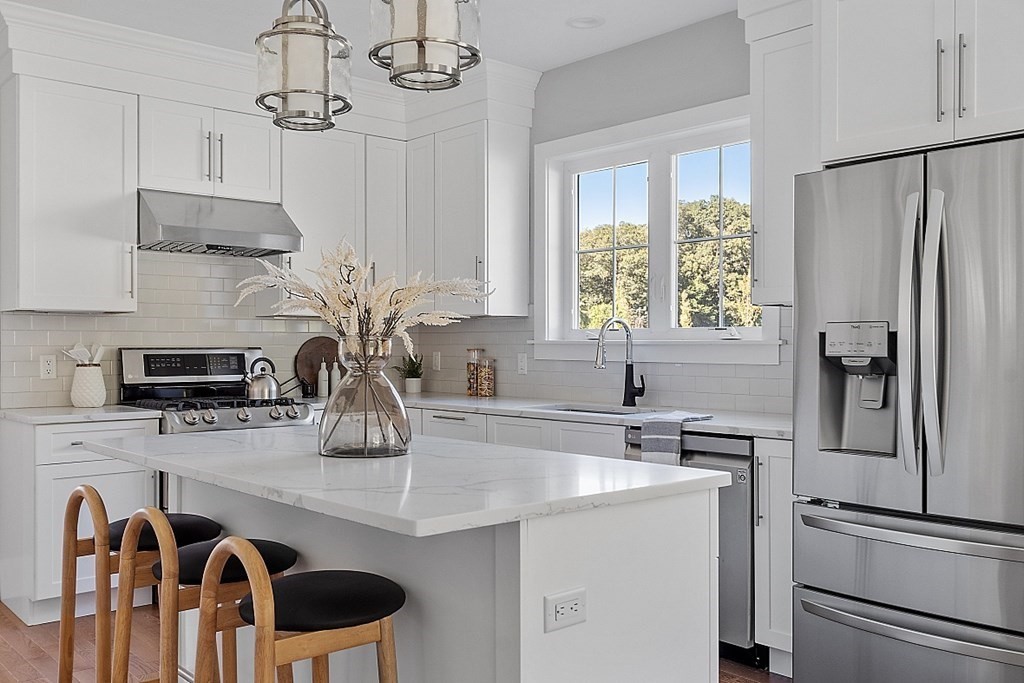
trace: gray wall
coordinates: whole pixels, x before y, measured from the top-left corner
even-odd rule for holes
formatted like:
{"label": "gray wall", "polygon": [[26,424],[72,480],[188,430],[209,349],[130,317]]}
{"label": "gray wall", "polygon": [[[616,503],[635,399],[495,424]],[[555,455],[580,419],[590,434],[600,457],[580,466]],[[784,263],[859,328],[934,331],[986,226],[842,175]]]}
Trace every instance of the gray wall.
{"label": "gray wall", "polygon": [[545,72],[537,86],[532,141],[538,143],[749,94],[749,49],[744,38],[744,23],[732,12],[628,46]]}

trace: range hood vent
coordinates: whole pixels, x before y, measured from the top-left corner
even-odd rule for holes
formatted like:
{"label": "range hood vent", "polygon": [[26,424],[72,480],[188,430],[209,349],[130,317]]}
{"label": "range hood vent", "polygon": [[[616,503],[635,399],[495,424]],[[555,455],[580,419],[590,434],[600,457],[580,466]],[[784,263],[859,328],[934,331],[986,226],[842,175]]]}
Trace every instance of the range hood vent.
{"label": "range hood vent", "polygon": [[139,249],[157,251],[248,257],[262,257],[302,250],[302,234],[280,204],[144,189],[139,189]]}

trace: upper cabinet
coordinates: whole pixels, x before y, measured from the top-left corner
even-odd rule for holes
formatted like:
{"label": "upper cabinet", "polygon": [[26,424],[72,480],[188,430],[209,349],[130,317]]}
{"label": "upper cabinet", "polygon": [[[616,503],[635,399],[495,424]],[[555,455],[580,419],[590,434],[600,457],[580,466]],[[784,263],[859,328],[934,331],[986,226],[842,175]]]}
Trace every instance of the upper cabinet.
{"label": "upper cabinet", "polygon": [[0,286],[3,310],[107,312],[136,311],[137,177],[137,97],[119,92],[22,76],[9,79],[0,91]]}
{"label": "upper cabinet", "polygon": [[828,161],[923,147],[1024,129],[1024,93],[1012,86],[1024,67],[1024,47],[1019,38],[1024,25],[1024,3],[1013,0],[861,0],[822,0],[820,8],[822,157]]}
{"label": "upper cabinet", "polygon": [[219,110],[201,106],[145,97],[139,101],[139,185],[149,188],[269,202],[281,202],[281,131],[274,126],[268,117]]}
{"label": "upper cabinet", "polygon": [[[472,278],[485,281],[492,294],[482,302],[470,302],[442,297],[436,304],[437,308],[475,316],[524,316],[528,314],[529,284],[529,128],[495,121],[479,121],[414,140],[408,146],[409,190],[409,231],[411,267],[439,279]],[[433,221],[424,211],[431,203],[433,210]],[[432,248],[432,259],[421,250]],[[433,164],[432,174],[428,165],[431,160]]]}
{"label": "upper cabinet", "polygon": [[366,185],[365,254],[371,264],[375,280],[394,274],[400,284],[406,283],[407,275],[406,243],[407,221],[406,190],[406,142],[371,136],[366,136],[365,181]]}

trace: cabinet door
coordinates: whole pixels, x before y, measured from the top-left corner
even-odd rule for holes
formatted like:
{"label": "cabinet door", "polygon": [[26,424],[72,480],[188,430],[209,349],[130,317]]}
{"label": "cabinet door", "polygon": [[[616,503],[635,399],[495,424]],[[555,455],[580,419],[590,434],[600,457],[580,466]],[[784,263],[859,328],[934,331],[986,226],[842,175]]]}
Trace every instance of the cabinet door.
{"label": "cabinet door", "polygon": [[[423,279],[435,275],[434,247],[435,243],[435,209],[434,176],[435,171],[434,136],[429,135],[408,142],[406,147],[407,251],[407,268],[410,275],[420,273]],[[425,302],[425,308],[429,310],[434,308],[435,303],[432,296],[429,301]]]}
{"label": "cabinet door", "polygon": [[423,409],[409,408],[407,412],[413,434],[423,434]]}
{"label": "cabinet door", "polygon": [[[435,241],[434,248],[435,274],[438,279],[465,278],[483,279],[484,256],[486,252],[486,134],[486,123],[480,121],[435,134]],[[486,311],[486,303],[467,301],[441,296],[436,307],[469,315],[483,315]]]}
{"label": "cabinet door", "polygon": [[551,422],[553,431],[552,438],[552,449],[557,451],[621,459],[625,458],[624,427],[616,426],[568,422],[558,422]]}
{"label": "cabinet door", "polygon": [[200,194],[213,194],[214,110],[207,107],[146,97],[139,100],[139,186],[170,191]]}
{"label": "cabinet door", "polygon": [[[364,198],[364,135],[333,130],[315,135],[307,132],[286,131],[283,137],[283,160],[282,201],[284,207],[303,235],[303,251],[284,256],[284,263],[309,281],[313,276],[307,271],[316,269],[322,262],[322,250],[335,248],[344,237],[359,253],[363,254]],[[292,315],[314,315],[310,312],[297,312]],[[281,294],[276,292],[270,298],[277,297]]]}
{"label": "cabinet door", "polygon": [[[128,516],[141,507],[153,504],[155,488],[151,471],[115,459],[80,463],[36,466],[35,551],[35,600],[59,597],[61,589],[61,558],[64,508],[71,491],[81,484],[89,484],[95,487],[103,499],[109,520],[114,521]],[[95,589],[94,557],[79,558],[77,593],[89,592]],[[90,517],[84,506],[80,519],[79,537],[90,537],[93,533]]]}
{"label": "cabinet door", "polygon": [[754,235],[753,279],[752,298],[756,305],[793,304],[794,203],[794,175],[820,169],[817,137],[807,133],[817,129],[817,102],[814,96],[813,49],[813,33],[810,26],[759,40],[751,44],[751,206]]}
{"label": "cabinet door", "polygon": [[997,134],[1024,129],[1024,92],[1021,88],[1010,85],[1018,82],[1024,70],[1024,43],[1020,40],[1024,29],[1024,4],[1018,0],[956,0],[956,44],[958,81],[956,120],[956,138],[963,139]]}
{"label": "cabinet door", "polygon": [[823,0],[821,4],[821,30],[822,154],[825,161],[913,148],[951,141],[956,113],[954,109],[954,0]]}
{"label": "cabinet door", "polygon": [[792,653],[792,506],[795,499],[792,492],[792,441],[755,439],[755,456],[757,460],[758,494],[754,534],[755,600],[755,642]]}
{"label": "cabinet door", "polygon": [[465,413],[449,411],[423,410],[423,434],[429,436],[437,436],[470,441],[487,442],[486,416],[481,414]]}
{"label": "cabinet door", "polygon": [[550,449],[551,437],[550,422],[545,420],[487,415],[487,442],[495,444],[524,447],[545,450]]}
{"label": "cabinet door", "polygon": [[404,142],[371,136],[366,139],[366,162],[365,166],[366,184],[366,257],[372,262],[375,278],[382,278],[395,274],[400,285],[406,282],[406,151]]}
{"label": "cabinet door", "polygon": [[17,158],[16,176],[3,181],[17,184],[17,201],[3,206],[3,231],[18,238],[5,244],[4,268],[18,271],[15,297],[4,293],[7,308],[49,311],[92,311],[131,312],[136,310],[137,176],[137,96],[101,89],[24,77],[17,77],[17,120],[5,123],[5,165]]}
{"label": "cabinet door", "polygon": [[214,166],[214,194],[226,197],[271,202],[281,202],[281,132],[267,117],[216,110],[215,115]]}

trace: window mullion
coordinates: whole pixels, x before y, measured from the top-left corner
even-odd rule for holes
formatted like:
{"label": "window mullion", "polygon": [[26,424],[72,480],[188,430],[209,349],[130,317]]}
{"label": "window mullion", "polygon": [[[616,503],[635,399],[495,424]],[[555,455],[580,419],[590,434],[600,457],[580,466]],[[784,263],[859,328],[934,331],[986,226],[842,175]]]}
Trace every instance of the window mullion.
{"label": "window mullion", "polygon": [[719,185],[718,193],[719,217],[718,269],[719,271],[718,286],[718,327],[724,327],[724,309],[725,289],[724,276],[725,272],[724,261],[724,244],[723,240],[724,230],[724,148],[720,146],[718,149],[719,163],[718,167],[719,175],[718,179]]}
{"label": "window mullion", "polygon": [[661,150],[653,150],[648,159],[648,292],[649,328],[654,332],[666,332],[672,328],[675,308],[673,301],[676,289],[672,271],[674,242],[673,169],[673,155]]}

